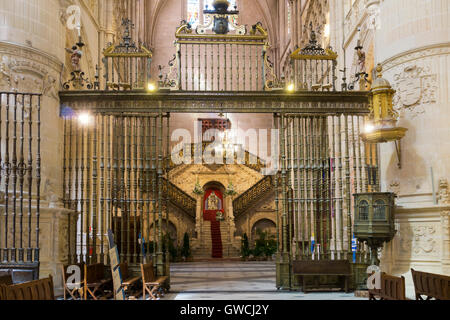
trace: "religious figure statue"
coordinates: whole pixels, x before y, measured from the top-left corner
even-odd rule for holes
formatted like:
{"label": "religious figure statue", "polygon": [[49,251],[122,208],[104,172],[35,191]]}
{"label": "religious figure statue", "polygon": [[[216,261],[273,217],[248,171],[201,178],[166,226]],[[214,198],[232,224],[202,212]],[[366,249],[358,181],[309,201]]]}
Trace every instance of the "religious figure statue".
{"label": "religious figure statue", "polygon": [[366,68],[365,64],[366,60],[366,54],[363,50],[363,48],[360,40],[358,40],[356,49],[358,58],[358,73],[363,74],[361,73],[366,73]]}
{"label": "religious figure statue", "polygon": [[207,210],[220,210],[220,198],[214,193],[216,192],[212,192],[210,196],[208,197],[207,202]]}
{"label": "religious figure statue", "polygon": [[71,62],[73,69],[73,71],[80,71],[81,69],[80,62],[82,55],[83,54],[81,50],[79,50],[77,46],[73,46],[72,49],[70,49],[66,48],[66,51],[71,54]]}

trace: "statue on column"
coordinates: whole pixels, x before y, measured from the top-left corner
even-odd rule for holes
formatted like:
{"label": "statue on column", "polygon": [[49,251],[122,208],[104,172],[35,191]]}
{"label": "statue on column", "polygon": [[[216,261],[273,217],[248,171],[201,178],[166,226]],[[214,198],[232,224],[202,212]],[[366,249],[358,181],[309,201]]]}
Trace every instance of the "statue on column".
{"label": "statue on column", "polygon": [[82,51],[76,46],[74,46],[70,49],[66,48],[66,51],[71,54],[71,62],[73,69],[73,71],[80,71],[81,69],[80,63],[82,55],[83,55]]}
{"label": "statue on column", "polygon": [[355,48],[358,58],[358,73],[363,74],[367,73],[366,72],[366,64],[365,66],[366,60],[366,53],[365,53],[361,44],[361,40],[358,39],[357,45]]}

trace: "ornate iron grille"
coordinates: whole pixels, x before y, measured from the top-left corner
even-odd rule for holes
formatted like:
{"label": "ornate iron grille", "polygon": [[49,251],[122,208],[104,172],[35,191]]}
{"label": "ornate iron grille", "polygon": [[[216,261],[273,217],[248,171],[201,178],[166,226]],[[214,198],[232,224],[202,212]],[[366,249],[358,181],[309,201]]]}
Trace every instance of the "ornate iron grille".
{"label": "ornate iron grille", "polygon": [[321,48],[317,41],[316,34],[311,25],[311,33],[309,42],[306,47],[301,49],[299,48],[291,54],[291,80],[290,80],[297,90],[310,91],[336,91],[335,83],[337,78],[336,79],[337,54],[330,48],[325,49]]}
{"label": "ornate iron grille", "polygon": [[208,34],[199,26],[195,32],[190,25],[183,21],[182,25],[176,30],[176,53],[169,63],[170,70],[165,79],[161,79],[161,85],[175,90],[200,91],[267,91],[281,86],[272,69],[273,65],[269,60],[267,52],[269,48],[268,35],[260,23],[253,26],[248,35],[244,29],[236,35],[220,34]]}
{"label": "ornate iron grille", "polygon": [[105,73],[104,77],[106,82],[105,90],[128,90],[145,89],[151,81],[151,66],[152,52],[142,43],[137,44],[130,38],[130,29],[134,26],[129,19],[124,19],[122,23],[125,28],[124,35],[121,42],[117,45],[110,44],[103,52],[104,57],[103,62]]}
{"label": "ornate iron grille", "polygon": [[21,280],[37,279],[39,274],[39,236],[41,165],[41,140],[40,136],[41,114],[41,94],[11,93],[0,92],[0,162],[1,166],[0,183],[0,210],[1,214],[0,221],[0,249],[1,255],[0,270],[12,270],[13,276],[16,271],[22,273]]}
{"label": "ornate iron grille", "polygon": [[[359,115],[343,114],[324,116],[283,114],[276,118],[276,125],[280,130],[281,155],[280,160],[280,178],[275,180],[276,197],[276,209],[281,213],[279,230],[285,230],[279,240],[279,247],[282,252],[289,253],[293,258],[302,260],[315,259],[353,259],[352,247],[354,210],[352,196],[356,192],[367,192],[370,188],[366,167],[375,161],[376,155],[363,142],[360,137],[360,131],[364,123],[364,117]],[[369,261],[369,253],[364,243],[357,243],[355,262],[365,263]]]}
{"label": "ornate iron grille", "polygon": [[[68,208],[79,212],[77,230],[69,236],[69,248],[73,248],[71,243],[76,243],[76,251],[69,251],[70,262],[108,262],[107,235],[108,228],[112,230],[117,241],[121,261],[126,261],[132,264],[141,262],[145,259],[155,259],[159,274],[164,274],[163,262],[162,235],[163,220],[168,223],[169,210],[165,209],[174,191],[164,176],[170,165],[170,157],[168,152],[169,114],[101,114],[97,113],[90,116],[92,121],[84,125],[80,124],[77,117],[68,117],[64,119],[65,144],[64,153],[64,204]],[[143,254],[142,241],[153,242],[154,251]],[[157,226],[157,232],[153,232],[154,238],[150,239],[150,228],[152,224]],[[181,205],[190,201],[179,198]]]}

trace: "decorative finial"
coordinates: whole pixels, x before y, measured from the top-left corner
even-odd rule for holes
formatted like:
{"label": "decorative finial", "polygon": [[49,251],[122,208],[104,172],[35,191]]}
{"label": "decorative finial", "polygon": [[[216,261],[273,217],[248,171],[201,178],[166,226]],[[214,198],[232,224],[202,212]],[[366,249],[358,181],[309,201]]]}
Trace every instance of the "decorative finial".
{"label": "decorative finial", "polygon": [[377,78],[382,78],[382,65],[379,63],[378,62],[376,69],[377,74]]}

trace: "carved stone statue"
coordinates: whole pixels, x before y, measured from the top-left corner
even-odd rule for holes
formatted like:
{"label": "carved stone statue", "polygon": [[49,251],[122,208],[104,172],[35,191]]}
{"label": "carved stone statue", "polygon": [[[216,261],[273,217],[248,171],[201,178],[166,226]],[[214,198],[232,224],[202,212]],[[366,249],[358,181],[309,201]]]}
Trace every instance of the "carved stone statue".
{"label": "carved stone statue", "polygon": [[357,52],[358,60],[358,68],[357,72],[360,73],[366,73],[366,67],[365,62],[366,64],[366,54],[363,50],[360,39],[359,41],[358,39],[357,47],[355,48]]}

